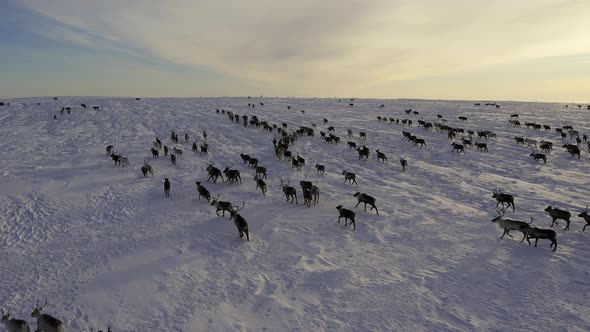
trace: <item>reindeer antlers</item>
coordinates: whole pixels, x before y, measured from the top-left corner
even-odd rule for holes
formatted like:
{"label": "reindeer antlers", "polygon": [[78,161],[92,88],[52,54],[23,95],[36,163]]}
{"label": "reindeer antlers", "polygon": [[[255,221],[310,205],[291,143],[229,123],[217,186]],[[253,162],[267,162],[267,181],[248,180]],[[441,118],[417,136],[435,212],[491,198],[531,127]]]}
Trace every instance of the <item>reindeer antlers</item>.
{"label": "reindeer antlers", "polygon": [[34,310],[43,310],[44,308],[48,303],[46,297],[45,299],[45,303],[41,306],[39,306],[39,300],[36,301],[36,306],[35,304]]}
{"label": "reindeer antlers", "polygon": [[244,208],[245,204],[245,201],[243,201],[243,204],[241,208],[238,208],[237,204],[236,206],[233,206],[234,210],[234,212],[236,212],[240,211]]}

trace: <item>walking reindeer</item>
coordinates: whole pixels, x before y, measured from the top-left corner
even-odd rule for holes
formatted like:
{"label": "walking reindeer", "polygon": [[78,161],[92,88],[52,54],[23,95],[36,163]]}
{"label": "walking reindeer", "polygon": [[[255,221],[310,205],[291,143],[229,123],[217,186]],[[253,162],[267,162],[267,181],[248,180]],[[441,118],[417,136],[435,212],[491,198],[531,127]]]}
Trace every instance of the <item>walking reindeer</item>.
{"label": "walking reindeer", "polygon": [[238,230],[240,235],[240,238],[243,238],[244,234],[246,235],[247,241],[249,241],[249,230],[248,225],[244,217],[237,213],[242,210],[245,206],[245,202],[243,202],[243,204],[241,208],[236,207],[238,206],[233,206],[231,211],[230,212],[230,218],[233,219],[234,223]]}

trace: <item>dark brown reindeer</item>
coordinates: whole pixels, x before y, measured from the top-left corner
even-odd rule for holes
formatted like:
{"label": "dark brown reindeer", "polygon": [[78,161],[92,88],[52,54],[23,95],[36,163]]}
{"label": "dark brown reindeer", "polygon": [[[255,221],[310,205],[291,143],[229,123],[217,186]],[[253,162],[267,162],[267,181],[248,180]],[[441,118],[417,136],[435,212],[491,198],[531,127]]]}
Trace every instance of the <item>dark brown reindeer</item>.
{"label": "dark brown reindeer", "polygon": [[206,172],[207,170],[209,176],[206,181],[213,180],[213,183],[216,183],[218,177],[221,177],[223,183],[224,181],[224,179],[221,170],[220,170],[211,164],[210,163],[206,169]]}
{"label": "dark brown reindeer", "polygon": [[238,230],[240,235],[240,238],[243,238],[244,234],[246,235],[247,241],[249,241],[249,230],[248,225],[246,221],[238,212],[242,210],[245,206],[245,202],[243,202],[242,208],[238,208],[238,206],[233,206],[231,211],[230,212],[230,218],[233,219],[234,223]]}
{"label": "dark brown reindeer", "polygon": [[379,214],[376,205],[375,206],[376,199],[368,194],[358,192],[352,195],[358,199],[357,205],[356,203],[355,209],[360,203],[364,203],[364,208],[366,212],[366,207],[368,203],[371,207],[370,211],[371,210],[375,209],[377,215]]}
{"label": "dark brown reindeer", "polygon": [[265,182],[262,179],[255,175],[254,180],[256,183],[256,189],[260,188],[260,189],[262,192],[264,196],[267,190],[267,186]]}
{"label": "dark brown reindeer", "polygon": [[556,208],[554,208],[555,202],[551,203],[553,204],[548,204],[544,211],[545,211],[551,216],[552,220],[551,228],[552,226],[553,228],[553,224],[557,224],[558,226],[557,219],[561,219],[567,222],[566,226],[563,230],[568,230],[570,225],[570,221],[571,213],[567,211]]}
{"label": "dark brown reindeer", "polygon": [[37,331],[52,332],[64,332],[65,329],[62,321],[52,316],[47,314],[43,314],[42,311],[47,304],[47,300],[45,298],[45,302],[41,307],[38,300],[31,315],[33,317],[37,318]]}
{"label": "dark brown reindeer", "polygon": [[325,166],[322,164],[316,164],[315,167],[317,171],[318,174],[322,174],[323,175],[325,171]]}
{"label": "dark brown reindeer", "polygon": [[205,187],[201,185],[201,182],[197,181],[196,180],[197,190],[199,195],[198,198],[199,200],[202,196],[203,197],[209,202],[210,202],[211,197],[210,193]]}
{"label": "dark brown reindeer", "polygon": [[523,232],[524,233],[528,243],[530,246],[530,239],[533,238],[535,239],[535,243],[534,247],[538,247],[537,246],[538,239],[547,239],[551,241],[550,248],[553,247],[553,251],[556,251],[557,246],[556,235],[557,235],[555,231],[550,229],[543,229],[532,227],[529,225],[525,225],[521,227]]}
{"label": "dark brown reindeer", "polygon": [[349,181],[351,185],[352,184],[354,183],[358,188],[358,184],[356,180],[356,174],[345,170],[342,172],[342,176],[343,174],[345,178],[345,184],[348,180]]}
{"label": "dark brown reindeer", "polygon": [[400,158],[400,163],[402,167],[402,171],[405,172],[407,169],[407,160],[404,158]]}
{"label": "dark brown reindeer", "polygon": [[345,226],[347,226],[347,220],[350,220],[350,224],[354,227],[353,228],[354,231],[356,226],[355,221],[355,212],[344,208],[340,205],[335,208],[339,211],[338,223],[340,223],[340,218],[345,218]]}
{"label": "dark brown reindeer", "polygon": [[587,205],[585,210],[581,212],[578,216],[578,217],[583,218],[586,223],[586,225],[584,225],[583,230],[584,231],[587,226],[590,225],[590,215],[588,214],[590,211],[588,208],[588,205]]}
{"label": "dark brown reindeer", "polygon": [[496,199],[497,203],[496,208],[500,204],[502,204],[502,208],[504,209],[504,205],[506,202],[508,209],[511,205],[512,207],[513,213],[515,210],[514,199],[513,195],[503,193],[503,190],[499,188],[493,190],[493,198]]}
{"label": "dark brown reindeer", "polygon": [[3,309],[0,309],[1,311],[2,316],[1,318],[1,322],[5,325],[8,332],[30,332],[30,329],[28,324],[25,320],[17,319],[12,319],[10,318],[11,314],[10,309],[9,307],[7,313],[6,311],[5,313]]}
{"label": "dark brown reindeer", "polygon": [[223,172],[228,180],[228,183],[233,184],[233,183],[237,184],[239,181],[240,185],[242,183],[240,174],[239,170],[229,168],[233,166],[233,163],[231,166],[227,167],[223,170]]}
{"label": "dark brown reindeer", "polygon": [[529,155],[532,156],[535,161],[537,161],[542,160],[545,165],[547,161],[546,155],[544,154],[533,152]]}
{"label": "dark brown reindeer", "polygon": [[289,180],[284,184],[282,179],[280,180],[281,182],[282,190],[286,197],[288,203],[290,199],[292,204],[293,203],[293,199],[297,205],[298,204],[296,190],[293,186],[289,186]]}

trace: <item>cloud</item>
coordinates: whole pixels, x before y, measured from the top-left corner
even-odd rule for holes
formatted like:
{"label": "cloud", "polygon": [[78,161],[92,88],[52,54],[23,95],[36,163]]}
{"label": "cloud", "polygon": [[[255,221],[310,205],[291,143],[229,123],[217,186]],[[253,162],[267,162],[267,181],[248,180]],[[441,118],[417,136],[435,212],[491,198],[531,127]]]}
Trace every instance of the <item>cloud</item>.
{"label": "cloud", "polygon": [[114,49],[194,68],[206,68],[224,75],[250,81],[254,84],[287,94],[292,90],[303,95],[349,93],[363,91],[377,84],[472,72],[484,68],[544,57],[590,53],[590,41],[586,35],[586,18],[590,11],[590,2],[583,0],[464,1],[356,0],[308,0],[292,1],[270,0],[224,0],[214,1],[176,0],[128,0],[58,0],[50,1],[20,0],[27,8],[56,22],[58,27],[41,33],[87,47],[103,49]]}

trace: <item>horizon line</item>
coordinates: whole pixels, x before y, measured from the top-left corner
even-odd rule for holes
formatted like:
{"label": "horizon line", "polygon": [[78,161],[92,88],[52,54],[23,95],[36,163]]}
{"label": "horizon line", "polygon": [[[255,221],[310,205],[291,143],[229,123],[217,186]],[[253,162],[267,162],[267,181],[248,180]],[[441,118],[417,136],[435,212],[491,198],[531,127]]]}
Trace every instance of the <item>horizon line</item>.
{"label": "horizon line", "polygon": [[458,101],[481,102],[491,101],[492,102],[505,102],[528,103],[537,103],[579,105],[590,105],[590,102],[581,102],[548,101],[528,100],[508,100],[486,99],[453,99],[431,98],[412,98],[408,97],[390,98],[364,97],[304,97],[282,96],[198,96],[169,96],[171,97],[161,96],[154,97],[146,96],[77,96],[73,95],[69,96],[64,96],[55,95],[51,96],[30,96],[22,97],[0,98],[0,101],[24,99],[45,98],[96,98],[103,99],[114,98],[133,99],[137,98],[146,99],[175,99],[218,98],[253,98],[282,99],[343,99],[348,100],[352,99],[373,100],[411,100],[434,101]]}

